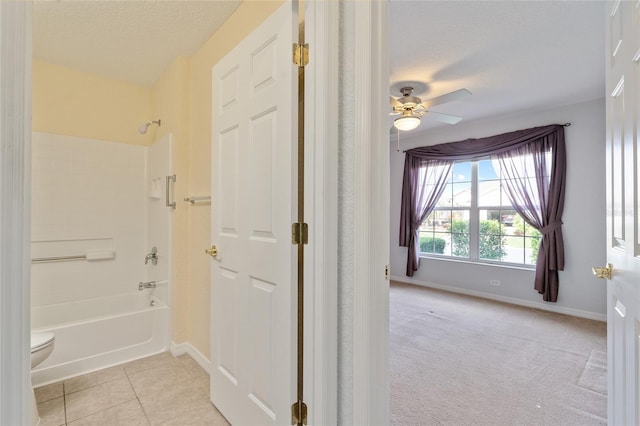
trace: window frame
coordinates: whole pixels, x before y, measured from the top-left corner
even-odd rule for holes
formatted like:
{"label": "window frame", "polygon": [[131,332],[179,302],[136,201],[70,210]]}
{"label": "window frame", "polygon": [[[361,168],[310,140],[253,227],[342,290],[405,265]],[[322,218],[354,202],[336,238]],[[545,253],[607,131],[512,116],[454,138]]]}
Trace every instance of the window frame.
{"label": "window frame", "polygon": [[[484,160],[490,160],[489,156],[472,160],[460,160],[454,162],[454,168],[456,163],[470,163],[471,167],[471,199],[469,207],[456,207],[452,206],[444,207],[435,207],[432,213],[436,211],[469,211],[469,257],[464,257],[433,253],[428,253],[419,251],[420,258],[452,261],[503,267],[518,269],[535,270],[535,264],[509,262],[500,260],[484,259],[480,259],[480,210],[515,210],[512,205],[508,206],[479,206],[479,197],[478,193],[479,183],[478,171],[480,162]],[[502,179],[498,174],[498,179],[502,189]],[[419,236],[423,236],[423,231],[419,231]],[[501,236],[504,236],[501,228]],[[526,236],[522,237],[527,241]]]}

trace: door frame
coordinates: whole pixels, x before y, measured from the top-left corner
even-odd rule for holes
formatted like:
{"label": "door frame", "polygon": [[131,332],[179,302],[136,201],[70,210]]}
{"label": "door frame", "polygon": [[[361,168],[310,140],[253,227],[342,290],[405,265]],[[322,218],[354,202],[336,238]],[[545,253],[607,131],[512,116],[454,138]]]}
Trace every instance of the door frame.
{"label": "door frame", "polygon": [[[383,231],[388,225],[388,192],[382,194],[388,186],[388,149],[383,120],[378,120],[386,107],[384,101],[388,86],[388,64],[387,1],[357,2],[359,17],[352,25],[340,25],[342,2],[308,1],[310,13],[308,39],[316,44],[316,54],[325,61],[310,61],[309,73],[316,76],[313,90],[320,101],[312,114],[312,128],[317,141],[312,150],[317,156],[314,161],[314,205],[311,219],[315,224],[316,247],[312,255],[314,294],[312,333],[314,344],[325,349],[309,365],[313,372],[311,395],[313,419],[316,424],[336,424],[338,402],[354,401],[354,424],[388,424],[388,347],[386,338],[375,338],[382,329],[383,336],[388,333],[388,286],[370,286],[372,274],[376,283],[384,283],[381,268],[388,260],[388,235]],[[0,281],[3,290],[0,300],[1,322],[0,354],[16,353],[15,348],[22,348],[17,357],[0,357],[0,424],[26,424],[30,423],[30,304],[29,255],[30,225],[30,198],[29,169],[31,122],[31,51],[32,5],[28,2],[0,2],[1,40],[13,39],[13,43],[3,43],[0,66],[2,87],[22,87],[24,92],[15,94],[13,102],[0,106],[2,116],[12,115],[25,126],[18,129],[0,128],[0,135],[24,169],[15,171],[13,177],[24,178],[8,191],[0,193],[0,206],[19,205],[23,215],[3,216],[0,225],[2,235],[11,230],[23,230],[15,242],[2,238],[0,259],[1,265],[15,265],[10,276],[4,268]],[[360,161],[356,186],[356,202],[365,218],[355,224],[357,269],[366,275],[356,277],[354,293],[359,311],[354,319],[352,331],[361,336],[354,344],[354,353],[338,353],[337,298],[338,265],[345,261],[337,258],[337,238],[339,217],[337,172],[338,168],[338,81],[346,72],[339,67],[338,53],[339,30],[353,32],[359,50],[358,75],[362,76],[353,113],[357,118],[356,140],[370,153],[367,161]],[[357,368],[352,389],[337,389],[337,356],[351,357]],[[10,160],[3,155],[0,172]],[[23,69],[12,68],[16,63],[23,64]]]}
{"label": "door frame", "polygon": [[[389,160],[387,120],[380,120],[387,115],[389,74],[388,2],[383,0],[352,3],[356,13],[345,13],[345,1],[309,0],[307,4],[307,40],[310,44],[310,59],[307,71],[311,87],[307,86],[308,111],[311,146],[306,152],[314,157],[307,161],[307,182],[312,182],[307,198],[310,228],[311,232],[308,252],[312,263],[311,268],[305,268],[306,295],[313,295],[313,300],[304,300],[313,312],[307,314],[305,336],[312,338],[318,351],[305,351],[305,365],[313,365],[313,371],[305,373],[305,377],[312,377],[312,388],[307,388],[309,380],[305,381],[305,397],[309,402],[310,424],[382,424],[389,424],[388,336],[389,316],[389,288],[384,269],[389,263],[389,196]],[[339,222],[344,212],[338,202],[338,179],[341,160],[339,152],[339,125],[348,120],[354,120],[353,136],[358,154],[353,160],[354,176],[353,187],[355,218],[353,226],[354,246],[344,249],[353,253],[353,259],[338,259]],[[344,308],[338,305],[338,280],[345,282],[353,281],[353,320],[350,324],[341,323],[338,331],[338,317]],[[356,75],[354,101],[340,116],[340,80]],[[347,358],[353,367],[351,388],[338,386],[338,357]],[[344,69],[340,62],[341,48],[350,55],[355,51],[355,70]],[[338,347],[340,335],[353,335],[352,350]],[[338,268],[353,273],[347,278],[338,273]],[[348,46],[345,40],[353,40],[355,46]]]}
{"label": "door frame", "polygon": [[0,266],[0,424],[31,424],[30,332],[30,215],[31,193],[31,123],[32,7],[31,2],[0,2],[0,87],[0,133],[2,152],[0,158]]}
{"label": "door frame", "polygon": [[389,65],[388,1],[375,0],[355,3],[354,23],[355,63],[355,160],[354,207],[355,211],[354,236],[354,363],[353,424],[389,424],[390,414],[389,395],[389,284],[387,277],[390,241],[389,228],[389,190],[390,180],[388,111]]}
{"label": "door frame", "polygon": [[309,424],[337,424],[338,397],[337,388],[338,330],[337,325],[338,309],[337,285],[338,275],[338,123],[338,59],[339,3],[334,1],[313,0],[305,3],[306,42],[310,44],[310,60],[306,70],[305,107],[308,133],[305,137],[307,146],[305,150],[305,209],[310,230],[309,243],[305,249],[306,254],[304,275],[305,285],[305,306],[304,393],[308,408]]}

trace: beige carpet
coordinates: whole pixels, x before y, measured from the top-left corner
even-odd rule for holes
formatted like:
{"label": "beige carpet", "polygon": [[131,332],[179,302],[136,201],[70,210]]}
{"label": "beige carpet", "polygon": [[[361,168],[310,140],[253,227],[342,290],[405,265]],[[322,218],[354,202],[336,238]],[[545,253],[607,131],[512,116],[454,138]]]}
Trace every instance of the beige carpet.
{"label": "beige carpet", "polygon": [[598,322],[400,283],[392,283],[390,295],[391,424],[399,425],[605,425],[606,419],[606,323]]}

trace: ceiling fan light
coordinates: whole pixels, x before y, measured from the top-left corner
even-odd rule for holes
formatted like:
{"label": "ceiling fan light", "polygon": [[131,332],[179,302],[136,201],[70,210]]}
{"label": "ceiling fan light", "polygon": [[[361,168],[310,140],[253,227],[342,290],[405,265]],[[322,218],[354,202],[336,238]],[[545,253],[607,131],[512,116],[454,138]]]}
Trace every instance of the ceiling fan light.
{"label": "ceiling fan light", "polygon": [[396,119],[395,118],[393,125],[399,130],[405,131],[409,131],[414,129],[418,127],[420,123],[420,117],[413,115],[404,115]]}

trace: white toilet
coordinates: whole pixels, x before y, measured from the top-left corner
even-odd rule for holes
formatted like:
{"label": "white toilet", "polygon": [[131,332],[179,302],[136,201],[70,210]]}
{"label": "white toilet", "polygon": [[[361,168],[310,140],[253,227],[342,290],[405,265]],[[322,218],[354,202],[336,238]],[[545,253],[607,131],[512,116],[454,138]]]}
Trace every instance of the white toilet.
{"label": "white toilet", "polygon": [[55,339],[55,335],[51,332],[31,333],[31,367],[32,369],[44,361],[53,351]]}
{"label": "white toilet", "polygon": [[[54,349],[55,335],[50,332],[31,333],[31,369],[32,369],[47,359]],[[38,413],[34,390],[32,388],[32,424],[37,425],[40,420]]]}

